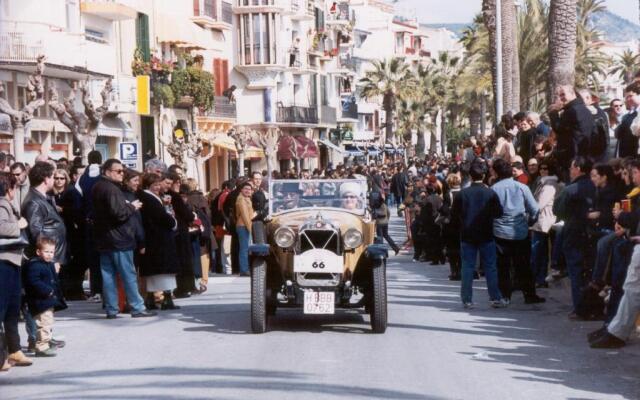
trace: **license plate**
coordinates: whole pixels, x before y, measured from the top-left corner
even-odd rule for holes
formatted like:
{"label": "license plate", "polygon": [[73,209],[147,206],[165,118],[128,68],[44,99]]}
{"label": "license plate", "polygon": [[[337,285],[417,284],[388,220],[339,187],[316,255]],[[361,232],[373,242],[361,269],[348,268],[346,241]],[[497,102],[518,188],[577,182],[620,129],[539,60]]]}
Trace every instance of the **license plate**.
{"label": "license plate", "polygon": [[304,291],[304,314],[335,314],[335,296],[334,292],[324,292]]}

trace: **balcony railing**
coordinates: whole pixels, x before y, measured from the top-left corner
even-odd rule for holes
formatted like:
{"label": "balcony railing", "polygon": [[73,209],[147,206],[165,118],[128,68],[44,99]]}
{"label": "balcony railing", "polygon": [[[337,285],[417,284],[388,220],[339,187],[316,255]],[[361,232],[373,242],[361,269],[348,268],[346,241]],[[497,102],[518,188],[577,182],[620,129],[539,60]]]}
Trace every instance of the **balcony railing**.
{"label": "balcony railing", "polygon": [[352,119],[357,120],[358,118],[358,108],[357,103],[353,102],[346,102],[346,101],[342,103],[341,112],[341,119]]}
{"label": "balcony railing", "polygon": [[194,0],[194,16],[193,20],[200,25],[214,29],[223,28],[219,23],[227,24],[231,26],[233,22],[233,15],[232,6],[230,3],[220,0]]}
{"label": "balcony railing", "polygon": [[36,37],[22,32],[0,32],[0,59],[8,61],[36,61],[39,54],[44,54],[44,47],[42,39]]}
{"label": "balcony railing", "polygon": [[345,3],[333,3],[332,7],[335,7],[336,10],[330,9],[329,17],[326,22],[346,22],[350,21],[350,11],[349,4]]}
{"label": "balcony railing", "polygon": [[226,96],[215,96],[214,101],[214,106],[213,110],[209,111],[207,114],[208,117],[220,118],[231,119],[235,119],[237,115],[236,104],[231,102]]}
{"label": "balcony railing", "polygon": [[277,110],[277,114],[276,118],[277,122],[286,123],[293,123],[316,124],[318,123],[318,113],[317,107],[286,106],[279,106]]}

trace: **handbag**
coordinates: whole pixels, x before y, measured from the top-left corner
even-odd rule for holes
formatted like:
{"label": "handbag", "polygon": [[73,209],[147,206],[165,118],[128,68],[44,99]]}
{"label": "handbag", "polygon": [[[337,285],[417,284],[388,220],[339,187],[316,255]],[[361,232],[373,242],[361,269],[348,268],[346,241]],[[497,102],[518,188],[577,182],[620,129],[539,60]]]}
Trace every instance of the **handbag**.
{"label": "handbag", "polygon": [[19,237],[9,238],[0,238],[0,251],[8,251],[21,250],[25,248],[30,244],[26,229],[21,229]]}

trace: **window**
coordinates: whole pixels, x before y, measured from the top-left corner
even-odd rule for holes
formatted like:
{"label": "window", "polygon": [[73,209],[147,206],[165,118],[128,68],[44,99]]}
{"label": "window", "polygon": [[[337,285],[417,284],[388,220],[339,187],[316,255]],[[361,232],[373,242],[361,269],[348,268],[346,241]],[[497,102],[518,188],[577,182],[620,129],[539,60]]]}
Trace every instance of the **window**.
{"label": "window", "polygon": [[404,33],[396,33],[396,51],[403,51],[404,47]]}
{"label": "window", "polygon": [[90,41],[103,44],[108,44],[108,41],[104,32],[90,28],[85,28],[85,38]]}
{"label": "window", "polygon": [[253,64],[262,64],[262,60],[263,60],[262,56],[261,35],[261,14],[252,14],[252,25],[253,30],[252,34],[253,40]]}
{"label": "window", "polygon": [[45,131],[39,131],[33,130],[35,131],[31,131],[30,137],[25,137],[25,143],[30,144],[42,144],[46,139],[49,132]]}
{"label": "window", "polygon": [[136,21],[136,46],[141,50],[144,61],[150,61],[150,57],[149,26],[149,20],[147,15],[139,12]]}
{"label": "window", "polygon": [[70,134],[66,132],[58,132],[56,131],[53,135],[52,144],[69,144],[70,142]]}
{"label": "window", "polygon": [[65,0],[65,17],[66,27],[67,31],[72,32],[77,32],[79,29],[79,6],[77,0]]}
{"label": "window", "polygon": [[327,76],[321,75],[320,78],[320,89],[321,101],[321,105],[328,105],[328,93]]}
{"label": "window", "polygon": [[364,119],[364,130],[368,131],[372,131],[374,130],[373,115],[371,114],[365,114],[363,115]]}

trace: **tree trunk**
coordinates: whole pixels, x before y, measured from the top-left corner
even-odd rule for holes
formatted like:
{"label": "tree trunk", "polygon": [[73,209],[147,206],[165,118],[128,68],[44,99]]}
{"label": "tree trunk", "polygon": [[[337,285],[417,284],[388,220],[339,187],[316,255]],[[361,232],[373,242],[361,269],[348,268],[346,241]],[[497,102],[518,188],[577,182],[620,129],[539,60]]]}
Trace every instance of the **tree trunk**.
{"label": "tree trunk", "polygon": [[385,141],[395,143],[395,141],[393,141],[393,133],[392,116],[392,112],[393,114],[392,108],[385,104],[384,110],[385,112]]}
{"label": "tree trunk", "polygon": [[245,157],[244,152],[238,152],[237,163],[238,161],[238,177],[244,177],[244,165]]}
{"label": "tree trunk", "polygon": [[562,85],[574,85],[575,81],[575,61],[577,25],[577,11],[576,0],[551,0],[549,12],[549,65],[547,91],[547,104],[553,103],[556,89]]}
{"label": "tree trunk", "polygon": [[[496,0],[483,0],[482,5],[483,21],[488,33],[490,46],[489,46],[491,62],[492,85],[494,97],[492,98],[497,99],[497,84],[496,45]],[[497,110],[495,110],[495,114],[497,114]]]}
{"label": "tree trunk", "polygon": [[419,130],[418,130],[417,134],[416,153],[417,156],[422,157],[425,155],[426,149],[425,133]]}
{"label": "tree trunk", "polygon": [[524,110],[521,104],[520,87],[520,72],[519,49],[519,37],[517,17],[517,10],[514,3],[511,8],[513,16],[511,25],[513,34],[513,41],[514,45],[513,49],[512,66],[512,103],[514,111]]}
{"label": "tree trunk", "polygon": [[446,109],[442,109],[441,120],[441,150],[443,155],[446,154],[447,149],[446,126]]}
{"label": "tree trunk", "polygon": [[478,108],[473,108],[470,113],[469,116],[470,135],[472,136],[476,136],[478,135],[480,131],[481,119],[481,115],[480,110],[476,109]]}
{"label": "tree trunk", "polygon": [[485,135],[486,127],[486,95],[482,93],[480,100],[480,134],[484,136]]}
{"label": "tree trunk", "polygon": [[14,149],[13,149],[16,159],[21,159],[25,155],[24,151],[25,131],[25,127],[21,120],[19,123],[16,123],[13,132]]}
{"label": "tree trunk", "polygon": [[515,21],[515,6],[513,0],[502,0],[501,6],[502,16],[502,67],[503,73],[502,77],[503,85],[503,101],[505,113],[509,111],[515,112],[518,106],[513,103],[514,97],[514,58],[516,54]]}

